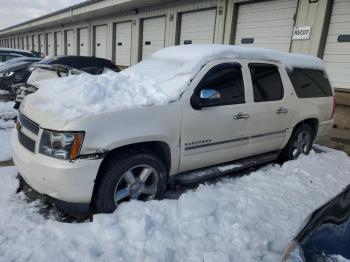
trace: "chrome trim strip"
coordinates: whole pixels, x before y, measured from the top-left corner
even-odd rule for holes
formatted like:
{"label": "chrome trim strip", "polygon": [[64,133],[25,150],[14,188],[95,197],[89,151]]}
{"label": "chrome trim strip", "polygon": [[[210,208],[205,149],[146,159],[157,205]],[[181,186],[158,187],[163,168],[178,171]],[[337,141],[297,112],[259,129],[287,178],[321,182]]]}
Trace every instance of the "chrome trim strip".
{"label": "chrome trim strip", "polygon": [[286,131],[287,130],[283,130],[281,131],[271,132],[252,136],[242,137],[234,139],[229,140],[221,141],[205,144],[198,145],[187,147],[185,147],[185,151],[190,150],[206,147],[211,146],[222,144],[230,143],[240,141],[252,139],[272,135],[285,133]]}

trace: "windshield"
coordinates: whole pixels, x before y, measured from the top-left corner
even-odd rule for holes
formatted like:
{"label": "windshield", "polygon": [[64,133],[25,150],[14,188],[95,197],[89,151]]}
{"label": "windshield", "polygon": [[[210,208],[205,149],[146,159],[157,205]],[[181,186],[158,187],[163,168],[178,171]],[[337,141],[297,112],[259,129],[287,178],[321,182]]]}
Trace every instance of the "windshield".
{"label": "windshield", "polygon": [[55,57],[48,57],[46,58],[45,58],[39,62],[37,63],[40,64],[49,64],[55,61],[56,60],[58,59]]}

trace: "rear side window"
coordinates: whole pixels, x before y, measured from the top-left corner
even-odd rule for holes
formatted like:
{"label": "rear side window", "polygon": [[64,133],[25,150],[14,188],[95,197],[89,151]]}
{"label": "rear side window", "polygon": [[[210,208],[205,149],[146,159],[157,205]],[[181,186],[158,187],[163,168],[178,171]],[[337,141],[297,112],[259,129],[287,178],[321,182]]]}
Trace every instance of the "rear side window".
{"label": "rear side window", "polygon": [[273,65],[265,64],[249,64],[249,67],[252,79],[254,98],[254,102],[260,102],[281,100],[284,94],[282,81],[277,66]]}
{"label": "rear side window", "polygon": [[323,71],[314,69],[309,69],[295,68],[290,72],[288,74],[294,87],[296,93],[299,98],[325,97],[333,96],[332,89],[329,81],[326,75]]}

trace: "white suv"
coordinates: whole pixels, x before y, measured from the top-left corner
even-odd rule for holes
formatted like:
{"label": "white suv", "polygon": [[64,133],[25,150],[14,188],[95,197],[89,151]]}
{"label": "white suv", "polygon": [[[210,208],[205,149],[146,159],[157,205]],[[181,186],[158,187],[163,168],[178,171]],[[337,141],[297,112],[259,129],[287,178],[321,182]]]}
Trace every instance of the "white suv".
{"label": "white suv", "polygon": [[[194,182],[277,159],[288,160],[297,158],[301,154],[308,154],[315,139],[325,134],[332,127],[334,107],[333,91],[328,80],[322,61],[314,57],[232,46],[210,45],[190,45],[163,49],[142,62],[120,73],[109,73],[99,76],[71,76],[57,84],[53,82],[26,98],[21,106],[16,130],[12,134],[13,159],[22,178],[33,188],[69,212],[112,212],[120,203],[131,199],[148,200],[162,197],[167,184]],[[101,83],[107,87],[99,91],[93,88]],[[109,103],[98,103],[100,97]],[[159,90],[149,95],[150,90]]]}

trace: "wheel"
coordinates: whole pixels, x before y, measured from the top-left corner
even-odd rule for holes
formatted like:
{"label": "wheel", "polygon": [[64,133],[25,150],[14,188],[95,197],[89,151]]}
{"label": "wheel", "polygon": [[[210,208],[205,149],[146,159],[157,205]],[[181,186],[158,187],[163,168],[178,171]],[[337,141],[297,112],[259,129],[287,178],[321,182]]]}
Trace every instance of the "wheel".
{"label": "wheel", "polygon": [[114,211],[120,203],[131,200],[132,199],[145,201],[160,198],[164,193],[166,185],[166,169],[162,161],[161,161],[153,154],[149,152],[134,152],[130,154],[124,154],[108,162],[97,189],[94,199],[94,205],[96,213],[110,213]]}
{"label": "wheel", "polygon": [[283,150],[280,156],[280,160],[285,161],[296,159],[301,154],[308,155],[312,147],[314,136],[314,132],[311,126],[307,124],[305,124],[296,129],[293,133],[288,143],[284,149]]}

